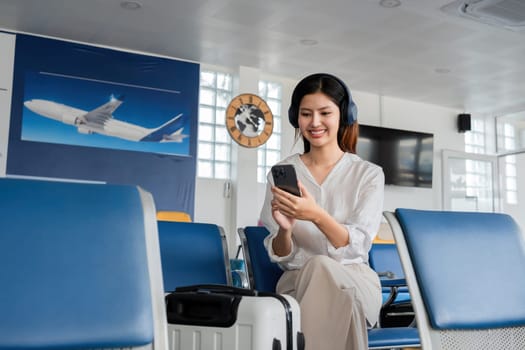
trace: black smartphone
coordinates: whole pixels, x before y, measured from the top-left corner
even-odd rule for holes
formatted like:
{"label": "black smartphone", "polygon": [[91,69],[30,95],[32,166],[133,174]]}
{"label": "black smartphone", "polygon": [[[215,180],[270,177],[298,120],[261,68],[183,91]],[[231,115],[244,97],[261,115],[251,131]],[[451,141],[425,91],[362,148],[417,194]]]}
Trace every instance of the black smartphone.
{"label": "black smartphone", "polygon": [[274,181],[275,186],[296,196],[301,196],[301,194],[297,182],[297,178],[296,174],[295,169],[292,164],[284,164],[280,165],[274,165],[271,169],[272,174]]}

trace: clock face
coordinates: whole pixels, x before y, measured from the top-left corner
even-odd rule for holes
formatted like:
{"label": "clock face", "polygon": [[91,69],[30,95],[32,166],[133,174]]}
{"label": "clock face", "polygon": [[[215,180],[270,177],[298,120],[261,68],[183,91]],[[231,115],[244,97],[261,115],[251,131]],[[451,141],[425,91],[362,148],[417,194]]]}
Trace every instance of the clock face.
{"label": "clock face", "polygon": [[239,144],[245,147],[254,148],[259,146],[265,143],[271,135],[273,130],[273,114],[265,101],[257,95],[245,93],[233,98],[226,110],[226,126],[231,137]]}

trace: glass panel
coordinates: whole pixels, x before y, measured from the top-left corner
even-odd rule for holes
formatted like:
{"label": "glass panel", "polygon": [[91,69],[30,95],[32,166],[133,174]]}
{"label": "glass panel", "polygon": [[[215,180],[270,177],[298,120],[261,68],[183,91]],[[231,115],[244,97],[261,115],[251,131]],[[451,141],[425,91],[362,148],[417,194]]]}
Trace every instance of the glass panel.
{"label": "glass panel", "polygon": [[491,212],[495,211],[493,199],[493,163],[488,161],[450,157],[448,160],[448,174],[451,187],[449,190],[451,210],[470,211],[486,211]]}
{"label": "glass panel", "polygon": [[232,76],[229,74],[218,73],[217,76],[217,88],[219,89],[231,91],[232,89]]}
{"label": "glass panel", "polygon": [[231,99],[231,93],[227,92],[219,91],[217,93],[217,104],[216,102],[217,107],[221,107],[225,108],[223,110],[227,107]]}
{"label": "glass panel", "polygon": [[205,159],[212,160],[213,158],[213,154],[212,149],[213,151],[213,145],[208,143],[204,143],[200,142],[198,146],[198,158],[201,159]]}
{"label": "glass panel", "polygon": [[279,150],[280,148],[280,135],[276,134],[272,134],[272,136],[268,139],[267,144],[267,148],[270,149],[274,149]]}
{"label": "glass panel", "polygon": [[210,162],[203,161],[199,160],[198,163],[198,177],[206,177],[210,178],[213,177],[212,168],[212,163]]}
{"label": "glass panel", "polygon": [[200,92],[199,103],[211,106],[214,106],[215,104],[215,93],[214,91],[209,89],[201,88]]}
{"label": "glass panel", "polygon": [[508,191],[512,191],[517,192],[517,182],[515,178],[508,178],[506,182],[506,188]]}
{"label": "glass panel", "polygon": [[274,118],[274,122],[273,133],[280,134],[282,130],[281,131],[281,127],[282,121],[281,123],[281,118],[277,117],[278,118]]}
{"label": "glass panel", "polygon": [[213,140],[213,125],[201,124],[199,126],[199,141],[208,141],[212,142]]}
{"label": "glass panel", "polygon": [[521,111],[521,112],[505,115],[496,118],[496,129],[498,133],[497,151],[500,153],[507,151],[525,150],[525,111]]}
{"label": "glass panel", "polygon": [[517,192],[511,191],[507,191],[506,193],[506,197],[507,203],[512,204],[516,204],[518,203],[517,196]]}
{"label": "glass panel", "polygon": [[268,98],[281,99],[281,85],[276,83],[273,83],[269,82],[267,86],[267,96]]}
{"label": "glass panel", "polygon": [[506,163],[505,166],[505,175],[511,177],[516,177],[517,175],[516,167],[515,165],[510,163]]}
{"label": "glass panel", "polygon": [[202,122],[207,123],[214,123],[214,116],[215,112],[213,108],[207,107],[202,107],[202,105],[199,109],[199,122],[202,123]]}
{"label": "glass panel", "polygon": [[280,101],[274,100],[267,100],[267,103],[270,109],[274,115],[280,115],[281,108],[281,104]]}
{"label": "glass panel", "polygon": [[216,124],[220,125],[224,125],[226,124],[225,120],[226,116],[225,108],[217,108],[215,115]]}
{"label": "glass panel", "polygon": [[215,79],[215,75],[213,72],[201,71],[200,76],[200,86],[203,87],[207,87],[214,88]]}
{"label": "glass panel", "polygon": [[[225,179],[229,178],[231,141],[225,127],[225,109],[231,99],[233,80],[232,76],[229,74],[210,71],[201,71],[199,111],[199,141],[198,148],[199,158],[206,160],[198,165],[198,176]],[[214,163],[218,160],[219,164]]]}
{"label": "glass panel", "polygon": [[280,160],[281,130],[281,122],[280,118],[281,110],[281,86],[279,83],[275,83],[264,81],[259,81],[259,93],[266,101],[273,114],[274,124],[271,137],[268,140],[261,148],[258,153],[258,181],[262,183],[266,183],[266,174],[269,170],[271,165],[275,164],[276,162]]}
{"label": "glass panel", "polygon": [[267,96],[267,86],[266,82],[262,81],[259,81],[258,85],[259,95],[265,97],[263,96]]}
{"label": "glass panel", "polygon": [[215,166],[215,178],[220,179],[228,179],[229,177],[229,165],[225,163],[216,163]]}
{"label": "glass panel", "polygon": [[231,140],[227,131],[226,127],[220,126],[216,126],[216,130],[215,128],[216,134],[215,136],[216,142],[228,143],[229,144]]}
{"label": "glass panel", "polygon": [[216,161],[229,161],[230,159],[230,149],[229,145],[223,144],[217,144],[216,142],[215,147],[215,157]]}

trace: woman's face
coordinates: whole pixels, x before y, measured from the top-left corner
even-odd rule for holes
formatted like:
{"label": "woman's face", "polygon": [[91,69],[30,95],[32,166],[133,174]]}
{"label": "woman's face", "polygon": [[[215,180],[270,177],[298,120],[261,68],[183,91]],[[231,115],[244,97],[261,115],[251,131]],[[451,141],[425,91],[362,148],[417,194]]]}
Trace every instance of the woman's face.
{"label": "woman's face", "polygon": [[337,135],[339,127],[340,113],[338,105],[326,95],[321,92],[305,95],[302,99],[299,106],[299,114],[298,119],[299,129],[303,137],[310,142],[311,147],[321,147],[335,144],[337,147]]}

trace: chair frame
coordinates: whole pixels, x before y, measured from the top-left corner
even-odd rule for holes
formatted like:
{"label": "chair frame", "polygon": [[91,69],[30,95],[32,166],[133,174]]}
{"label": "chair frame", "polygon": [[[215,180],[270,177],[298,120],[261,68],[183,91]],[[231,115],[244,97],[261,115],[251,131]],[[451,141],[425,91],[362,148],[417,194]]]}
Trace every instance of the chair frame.
{"label": "chair frame", "polygon": [[[403,268],[405,272],[405,277],[411,296],[412,296],[411,301],[414,309],[416,322],[419,327],[430,327],[428,320],[425,316],[426,312],[423,303],[418,283],[415,276],[414,268],[410,259],[405,239],[400,225],[394,213],[386,211],[383,214],[391,227],[395,238],[397,249],[398,249]],[[420,337],[421,345],[423,348],[431,346],[431,340],[428,333],[420,332]]]}
{"label": "chair frame", "polygon": [[238,228],[238,230],[237,230],[241,243],[241,244],[243,251],[243,256],[245,261],[246,269],[248,277],[248,288],[253,289],[254,289],[255,285],[254,276],[254,271],[249,251],[248,243],[246,235],[244,231],[244,228]]}

